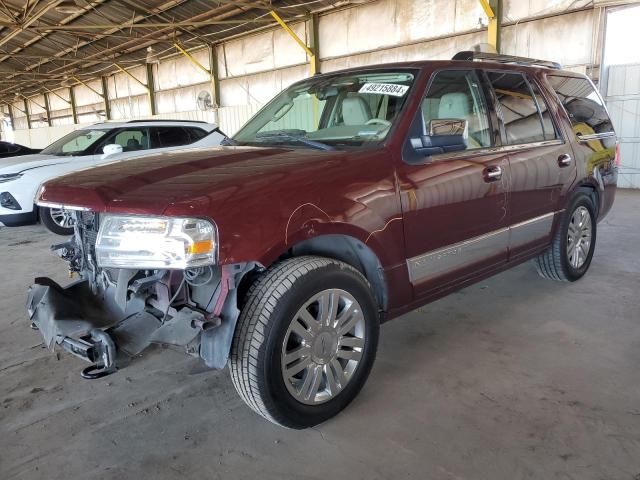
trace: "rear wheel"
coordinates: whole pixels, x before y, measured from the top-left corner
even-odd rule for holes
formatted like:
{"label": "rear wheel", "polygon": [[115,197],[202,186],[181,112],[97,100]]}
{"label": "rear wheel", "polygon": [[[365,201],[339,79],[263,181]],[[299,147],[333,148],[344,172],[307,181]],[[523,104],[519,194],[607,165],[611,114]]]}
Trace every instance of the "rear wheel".
{"label": "rear wheel", "polygon": [[232,346],[230,368],[234,386],[247,404],[260,415],[277,424],[292,428],[306,428],[322,422],[334,416],[349,404],[362,388],[373,364],[377,347],[379,324],[377,307],[368,282],[358,271],[339,261],[316,257],[300,257],[285,261],[273,267],[252,285],[239,318]]}
{"label": "rear wheel", "polygon": [[73,229],[74,221],[70,211],[60,208],[39,207],[40,220],[47,229],[54,233],[67,236],[73,234],[74,228]]}
{"label": "rear wheel", "polygon": [[590,195],[585,192],[580,192],[575,197],[564,214],[559,227],[554,237],[552,246],[536,258],[536,265],[539,274],[544,278],[560,281],[571,282],[579,279],[586,273],[590,265],[595,248],[597,228],[594,206]]}

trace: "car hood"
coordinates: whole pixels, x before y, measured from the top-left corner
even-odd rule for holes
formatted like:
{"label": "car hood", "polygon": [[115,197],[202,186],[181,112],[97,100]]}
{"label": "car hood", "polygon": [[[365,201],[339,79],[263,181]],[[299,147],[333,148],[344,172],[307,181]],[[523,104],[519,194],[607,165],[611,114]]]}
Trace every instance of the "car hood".
{"label": "car hood", "polygon": [[56,164],[67,163],[73,160],[76,157],[66,157],[42,154],[31,154],[21,156],[5,158],[0,160],[0,174],[17,173],[21,173],[28,170]]}
{"label": "car hood", "polygon": [[135,162],[120,161],[70,174],[47,182],[41,192],[39,202],[80,207],[102,212],[162,215],[177,212],[191,212],[195,215],[215,215],[231,199],[235,202],[249,196],[255,199],[256,195],[264,195],[264,201],[269,201],[269,196],[276,192],[280,193],[288,189],[299,189],[302,182],[308,182],[309,178],[327,177],[328,171],[348,155],[354,155],[344,151],[327,151],[285,148],[231,147],[204,148],[167,152],[138,157]]}

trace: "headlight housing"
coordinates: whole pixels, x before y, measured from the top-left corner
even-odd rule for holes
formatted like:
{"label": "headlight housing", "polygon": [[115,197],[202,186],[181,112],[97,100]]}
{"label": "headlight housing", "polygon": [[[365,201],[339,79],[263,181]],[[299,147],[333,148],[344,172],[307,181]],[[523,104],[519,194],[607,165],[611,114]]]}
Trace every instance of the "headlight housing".
{"label": "headlight housing", "polygon": [[216,264],[218,250],[216,226],[209,221],[195,218],[154,217],[110,215],[102,215],[95,249],[98,266],[105,268],[152,269],[184,269]]}

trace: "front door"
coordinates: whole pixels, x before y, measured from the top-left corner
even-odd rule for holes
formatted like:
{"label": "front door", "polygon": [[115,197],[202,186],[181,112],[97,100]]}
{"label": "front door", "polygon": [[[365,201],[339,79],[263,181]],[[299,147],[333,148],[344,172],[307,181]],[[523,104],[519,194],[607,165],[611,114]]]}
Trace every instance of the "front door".
{"label": "front door", "polygon": [[428,137],[431,121],[441,119],[464,120],[468,129],[466,147],[458,151],[435,154],[422,158],[407,154],[412,142],[410,137],[405,147],[404,162],[398,167],[398,173],[404,222],[407,266],[415,297],[422,298],[445,288],[450,284],[507,260],[509,168],[507,155],[496,148],[498,138],[493,110],[489,108],[477,71],[453,69],[434,73],[409,137],[422,134]]}

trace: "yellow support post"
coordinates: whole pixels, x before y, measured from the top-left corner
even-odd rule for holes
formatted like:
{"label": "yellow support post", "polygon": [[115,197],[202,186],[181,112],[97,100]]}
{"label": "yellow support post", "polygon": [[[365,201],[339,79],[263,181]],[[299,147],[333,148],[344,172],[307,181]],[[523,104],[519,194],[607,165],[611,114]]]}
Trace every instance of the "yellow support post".
{"label": "yellow support post", "polygon": [[90,90],[97,95],[101,97],[104,97],[104,95],[91,87],[86,83],[78,78],[74,76],[72,78]]}
{"label": "yellow support post", "polygon": [[149,86],[134,76],[129,72],[125,69],[116,63],[114,63],[114,66],[123,73],[124,73],[135,81],[146,89],[148,90]]}
{"label": "yellow support post", "polygon": [[211,71],[205,67],[187,51],[183,48],[177,43],[174,43],[174,45],[178,51],[184,55],[192,64],[203,71],[209,75],[211,75]]}
{"label": "yellow support post", "polygon": [[488,31],[488,43],[495,48],[496,52],[500,52],[500,27],[501,5],[501,0],[479,0],[482,7],[489,20]]}
{"label": "yellow support post", "polygon": [[271,15],[277,22],[298,44],[306,53],[308,55],[310,62],[310,67],[311,75],[314,75],[316,73],[316,69],[317,61],[315,53],[308,47],[304,41],[299,38],[296,34],[284,21],[274,10],[269,12]]}

